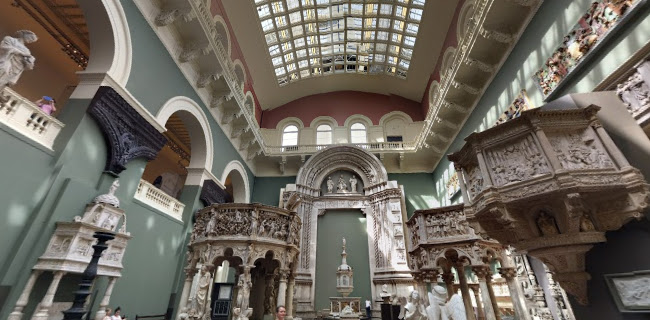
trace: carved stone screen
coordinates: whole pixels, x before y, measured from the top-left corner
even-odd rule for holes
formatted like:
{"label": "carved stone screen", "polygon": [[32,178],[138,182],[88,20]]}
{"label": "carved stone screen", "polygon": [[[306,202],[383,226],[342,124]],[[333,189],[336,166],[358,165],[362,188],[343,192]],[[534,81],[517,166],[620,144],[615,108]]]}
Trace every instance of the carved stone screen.
{"label": "carved stone screen", "polygon": [[366,219],[360,210],[348,209],[341,210],[328,210],[318,218],[315,285],[316,283],[315,302],[315,310],[329,309],[330,303],[329,297],[336,297],[340,296],[336,289],[336,270],[341,263],[342,237],[346,238],[347,263],[354,269],[354,291],[348,296],[365,298],[371,298],[369,255],[367,227]]}

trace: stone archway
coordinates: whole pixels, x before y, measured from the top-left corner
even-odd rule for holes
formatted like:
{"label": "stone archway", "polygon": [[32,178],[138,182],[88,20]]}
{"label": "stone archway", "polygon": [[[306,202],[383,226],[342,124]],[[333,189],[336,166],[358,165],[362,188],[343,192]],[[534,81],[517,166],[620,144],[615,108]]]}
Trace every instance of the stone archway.
{"label": "stone archway", "polygon": [[[285,203],[293,194],[297,194],[302,200],[296,211],[302,219],[303,225],[301,239],[301,249],[298,260],[296,284],[297,316],[309,318],[315,316],[315,277],[318,221],[317,217],[332,209],[360,209],[366,217],[367,224],[371,289],[373,300],[381,290],[381,285],[386,284],[395,292],[406,295],[408,285],[413,285],[407,264],[404,240],[404,216],[403,194],[395,181],[388,181],[387,173],[381,161],[370,153],[360,148],[351,146],[338,146],[325,149],[312,156],[299,170],[295,184],[287,185],[282,199]],[[352,172],[360,178],[359,184],[363,186],[360,193],[338,194],[324,194],[321,190],[321,184],[333,173],[340,170]]]}

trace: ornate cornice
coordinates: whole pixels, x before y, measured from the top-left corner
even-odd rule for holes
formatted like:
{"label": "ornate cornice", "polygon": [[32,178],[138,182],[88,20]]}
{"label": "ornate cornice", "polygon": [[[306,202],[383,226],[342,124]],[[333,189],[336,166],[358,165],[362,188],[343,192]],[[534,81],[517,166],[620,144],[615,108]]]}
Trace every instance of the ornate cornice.
{"label": "ornate cornice", "polygon": [[111,87],[102,86],[98,90],[87,111],[96,121],[102,132],[108,146],[108,154],[105,168],[106,172],[117,175],[122,172],[129,161],[136,158],[143,157],[148,160],[153,160],[168,140],[143,117]]}

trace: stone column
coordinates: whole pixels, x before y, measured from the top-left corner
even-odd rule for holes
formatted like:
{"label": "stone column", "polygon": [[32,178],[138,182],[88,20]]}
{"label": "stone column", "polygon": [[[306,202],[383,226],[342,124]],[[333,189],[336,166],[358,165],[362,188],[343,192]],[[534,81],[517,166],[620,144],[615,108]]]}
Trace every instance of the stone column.
{"label": "stone column", "polygon": [[109,282],[105,292],[105,294],[101,302],[100,303],[97,313],[96,312],[95,320],[102,320],[106,314],[105,310],[109,306],[111,294],[112,294],[112,291],[117,279],[117,277],[109,277]]}
{"label": "stone column", "polygon": [[49,313],[48,315],[49,310],[52,305],[54,297],[61,279],[65,273],[64,271],[55,271],[54,276],[50,285],[45,295],[42,300],[36,313],[32,316],[31,320],[47,320],[49,317]]}
{"label": "stone column", "polygon": [[486,279],[490,274],[488,266],[474,266],[472,269],[476,274],[478,278],[480,289],[485,315],[485,320],[497,320],[496,316],[491,299]]}
{"label": "stone column", "polygon": [[522,293],[518,284],[517,272],[515,268],[511,267],[501,267],[499,273],[506,279],[510,295],[512,300],[515,313],[517,319],[524,320],[530,320],[529,314],[528,314],[525,301]]}
{"label": "stone column", "polygon": [[293,304],[294,296],[295,280],[295,276],[292,275],[289,279],[287,290],[286,303],[285,307],[287,314],[285,318],[285,319],[290,320],[294,319],[293,318]]}
{"label": "stone column", "polygon": [[459,187],[460,187],[463,199],[466,199],[466,201],[469,201],[469,196],[467,190],[466,182],[467,182],[465,171],[459,166],[455,164],[454,164],[459,180]]}
{"label": "stone column", "polygon": [[477,309],[478,319],[481,320],[485,320],[485,316],[481,302],[479,294],[479,284],[470,284],[470,288],[472,289],[476,303]]}
{"label": "stone column", "polygon": [[454,274],[450,272],[446,272],[442,274],[442,278],[446,286],[447,291],[448,293],[448,297],[451,298],[455,292],[454,287]]}
{"label": "stone column", "polygon": [[287,284],[289,271],[287,270],[280,270],[280,275],[278,291],[277,302],[276,307],[279,306],[285,306],[285,311],[286,309],[286,298]]}
{"label": "stone column", "polygon": [[179,319],[183,313],[184,315],[187,311],[187,307],[189,302],[188,300],[190,295],[190,291],[193,280],[196,271],[189,268],[186,271],[186,276],[183,287],[180,299],[179,300],[179,304],[177,314]]}
{"label": "stone column", "polygon": [[488,292],[490,296],[490,301],[492,305],[495,314],[496,320],[501,320],[500,315],[500,314],[497,302],[492,285],[492,275],[491,271],[488,266],[488,268],[486,278],[485,278],[488,290]]}
{"label": "stone column", "polygon": [[9,315],[8,320],[21,320],[23,313],[22,311],[27,304],[29,300],[30,295],[34,285],[38,277],[42,272],[42,270],[32,270],[32,272],[25,287],[22,292],[14,308],[13,312]]}
{"label": "stone column", "polygon": [[[457,264],[456,268],[458,275],[463,300],[467,316],[467,320],[476,320],[473,309],[471,301],[471,297],[469,292],[469,288],[465,274],[464,268],[464,264]],[[453,289],[453,283],[452,285],[452,291]]]}

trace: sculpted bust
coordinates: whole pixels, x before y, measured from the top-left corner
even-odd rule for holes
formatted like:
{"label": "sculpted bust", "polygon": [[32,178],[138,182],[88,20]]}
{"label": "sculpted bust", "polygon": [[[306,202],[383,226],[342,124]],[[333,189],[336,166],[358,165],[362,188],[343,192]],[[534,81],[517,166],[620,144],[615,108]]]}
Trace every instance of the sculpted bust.
{"label": "sculpted bust", "polygon": [[2,90],[6,87],[15,85],[24,70],[30,70],[34,68],[35,59],[31,54],[30,50],[26,46],[26,44],[35,42],[38,38],[34,33],[28,30],[21,30],[16,32],[15,37],[5,36],[0,43],[0,90]]}

